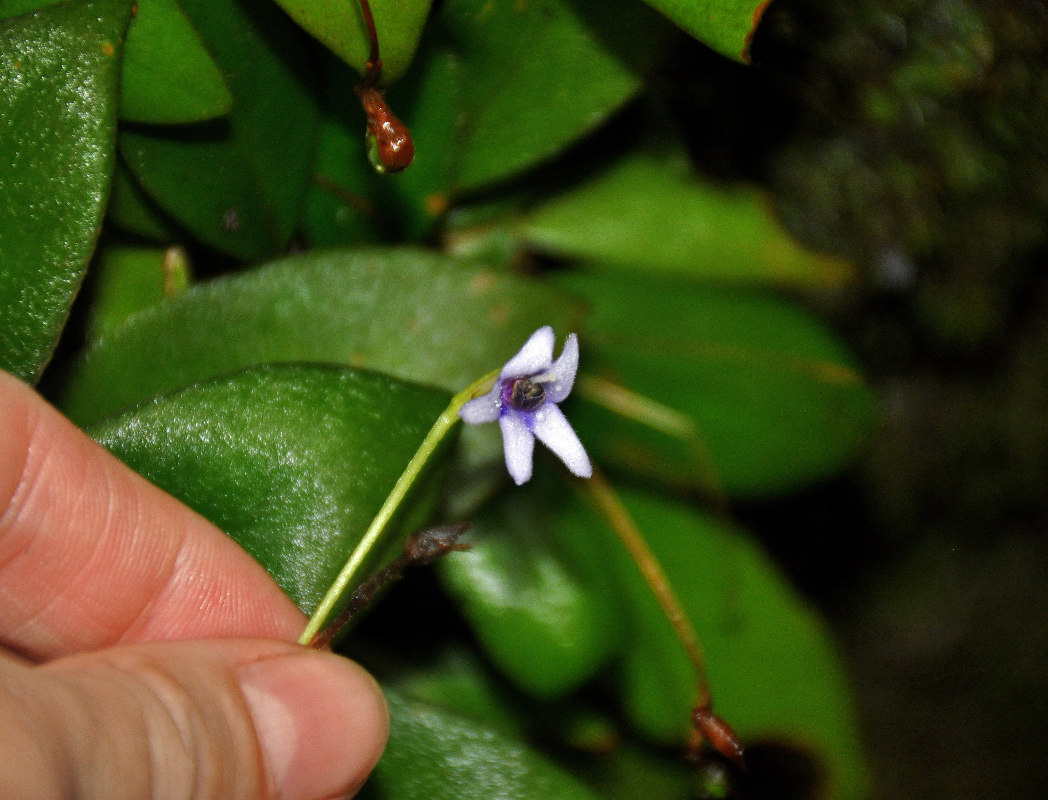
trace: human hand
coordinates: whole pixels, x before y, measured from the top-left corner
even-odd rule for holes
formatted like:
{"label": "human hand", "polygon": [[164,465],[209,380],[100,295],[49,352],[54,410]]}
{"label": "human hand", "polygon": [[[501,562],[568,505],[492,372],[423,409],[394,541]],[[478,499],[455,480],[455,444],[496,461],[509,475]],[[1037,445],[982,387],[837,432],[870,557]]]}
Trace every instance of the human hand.
{"label": "human hand", "polygon": [[343,658],[293,645],[306,619],[255,561],[217,528],[121,464],[15,378],[0,371],[0,798],[156,799],[332,798],[356,791],[379,758],[388,733],[388,715],[378,686],[363,669]]}

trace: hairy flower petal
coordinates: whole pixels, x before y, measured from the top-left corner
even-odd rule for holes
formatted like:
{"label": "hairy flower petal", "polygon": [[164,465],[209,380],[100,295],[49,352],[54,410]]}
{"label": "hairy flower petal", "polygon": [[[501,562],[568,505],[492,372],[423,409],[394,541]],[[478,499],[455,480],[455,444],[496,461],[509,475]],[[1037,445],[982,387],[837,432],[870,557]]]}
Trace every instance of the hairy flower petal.
{"label": "hairy flower petal", "polygon": [[564,400],[569,394],[573,386],[577,371],[579,358],[579,349],[577,335],[573,333],[568,336],[560,356],[545,373],[551,377],[548,382],[543,384],[547,400],[554,403],[558,403]]}
{"label": "hairy flower petal", "polygon": [[[535,436],[560,458],[573,474],[580,477],[588,478],[592,476],[592,465],[579,439],[567,419],[555,404],[547,403],[533,414],[532,429]],[[507,441],[507,462],[509,457],[509,450]]]}
{"label": "hairy flower petal", "polygon": [[507,469],[517,485],[521,485],[529,480],[532,474],[534,442],[536,438],[529,428],[522,414],[510,412],[503,415],[499,420],[503,437],[505,461]]}
{"label": "hairy flower petal", "polygon": [[479,424],[498,421],[501,411],[501,402],[500,398],[501,386],[497,381],[492,390],[486,394],[466,402],[459,411],[459,415],[464,422],[471,424]]}
{"label": "hairy flower petal", "polygon": [[552,365],[555,336],[552,326],[544,326],[536,330],[516,355],[507,362],[500,373],[500,380],[532,375],[546,370]]}
{"label": "hairy flower petal", "polygon": [[582,444],[557,404],[568,396],[575,381],[579,359],[578,337],[573,333],[568,336],[559,358],[553,362],[555,335],[551,326],[543,326],[534,332],[517,354],[504,365],[492,389],[484,395],[467,401],[459,410],[459,416],[467,423],[480,424],[498,420],[502,431],[505,462],[509,473],[518,486],[527,482],[532,475],[534,444],[536,436],[564,462],[571,472],[580,477],[592,477],[592,466]]}

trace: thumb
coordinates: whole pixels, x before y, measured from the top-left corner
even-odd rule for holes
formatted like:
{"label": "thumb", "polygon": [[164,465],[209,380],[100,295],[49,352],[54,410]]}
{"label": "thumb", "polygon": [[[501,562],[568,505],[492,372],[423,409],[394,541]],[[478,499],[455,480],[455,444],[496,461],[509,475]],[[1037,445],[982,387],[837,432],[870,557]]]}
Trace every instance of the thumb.
{"label": "thumb", "polygon": [[142,800],[148,798],[326,800],[355,793],[379,758],[388,733],[388,714],[377,684],[361,667],[341,657],[282,642],[263,640],[215,640],[122,646],[55,660],[38,666],[0,657],[0,798],[76,798],[86,800]]}

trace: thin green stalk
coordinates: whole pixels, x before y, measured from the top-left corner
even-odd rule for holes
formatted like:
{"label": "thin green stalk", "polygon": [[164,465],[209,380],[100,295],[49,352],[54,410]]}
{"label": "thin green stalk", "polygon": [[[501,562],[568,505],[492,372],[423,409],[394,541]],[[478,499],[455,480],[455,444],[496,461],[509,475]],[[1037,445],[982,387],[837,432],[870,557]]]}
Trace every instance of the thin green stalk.
{"label": "thin green stalk", "polygon": [[686,612],[677,596],[667,575],[630,514],[616,492],[598,471],[584,484],[597,507],[627,550],[673,630],[691,664],[696,680],[696,705],[707,709],[711,704],[710,688],[706,672],[705,660],[698,637]]}
{"label": "thin green stalk", "polygon": [[361,540],[315,610],[299,640],[299,644],[308,645],[319,632],[341,598],[360,577],[358,573],[365,560],[379,542],[412,486],[439,445],[459,420],[458,412],[465,403],[489,388],[498,375],[498,371],[494,371],[476,381],[454,396],[446,409],[441,413],[392,489]]}

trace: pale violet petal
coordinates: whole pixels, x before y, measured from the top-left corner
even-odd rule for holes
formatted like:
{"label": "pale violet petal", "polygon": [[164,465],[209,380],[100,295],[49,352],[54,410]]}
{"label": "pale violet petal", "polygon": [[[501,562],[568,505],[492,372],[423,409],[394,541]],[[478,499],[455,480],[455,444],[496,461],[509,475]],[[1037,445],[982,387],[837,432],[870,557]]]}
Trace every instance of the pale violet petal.
{"label": "pale violet petal", "polygon": [[592,476],[592,465],[581,443],[570,424],[557,406],[552,403],[546,403],[534,413],[532,424],[534,435],[562,460],[572,473],[580,477],[588,478]]}
{"label": "pale violet petal", "polygon": [[494,388],[486,394],[466,402],[459,410],[459,417],[468,424],[479,424],[491,422],[498,420],[501,412],[501,401],[500,397],[501,387],[501,382],[497,380]]}
{"label": "pale violet petal", "polygon": [[576,334],[572,333],[568,337],[560,356],[546,373],[549,377],[548,382],[543,382],[547,400],[554,403],[558,403],[564,400],[569,394],[573,386],[578,367],[579,355],[578,340]]}
{"label": "pale violet petal", "polygon": [[534,442],[535,438],[521,414],[515,412],[511,412],[502,416],[499,420],[503,438],[505,460],[507,469],[517,485],[521,485],[529,480],[532,474]]}
{"label": "pale violet petal", "polygon": [[544,326],[533,333],[517,354],[510,359],[503,367],[500,374],[501,379],[522,377],[542,372],[548,369],[552,363],[555,337],[552,327]]}

